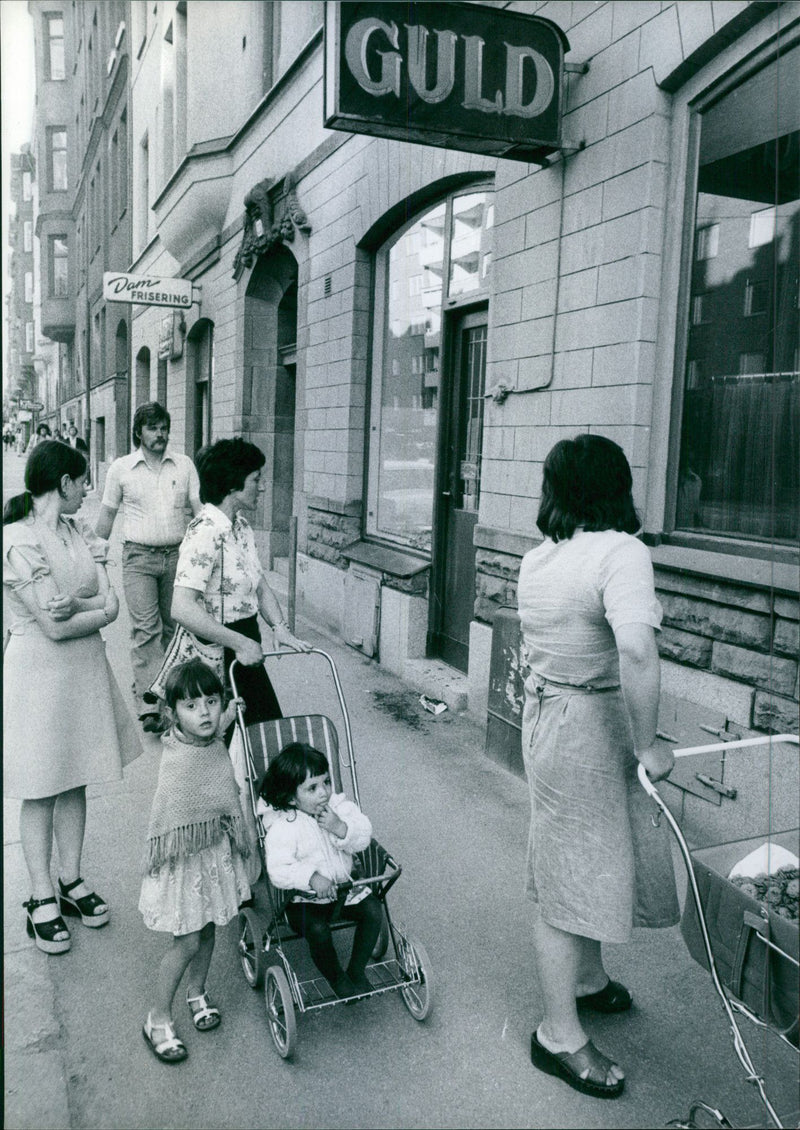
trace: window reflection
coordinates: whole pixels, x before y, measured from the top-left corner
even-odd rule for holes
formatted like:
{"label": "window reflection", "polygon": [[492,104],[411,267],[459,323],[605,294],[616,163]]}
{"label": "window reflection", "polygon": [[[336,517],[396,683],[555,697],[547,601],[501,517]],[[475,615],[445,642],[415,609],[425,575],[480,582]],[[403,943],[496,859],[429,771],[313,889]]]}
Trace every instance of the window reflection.
{"label": "window reflection", "polygon": [[453,205],[453,224],[450,249],[449,298],[473,291],[488,285],[491,262],[493,215],[493,200],[484,193],[475,193],[455,198]]}
{"label": "window reflection", "polygon": [[396,242],[389,253],[389,303],[382,388],[380,430],[380,481],[377,520],[378,530],[400,537],[421,548],[430,548],[438,395],[443,262],[446,209],[444,203],[430,211]]}
{"label": "window reflection", "polygon": [[800,62],[800,49],[795,49],[745,82],[711,108],[702,118],[688,333],[676,525],[680,528],[767,539],[796,539],[798,535],[798,493],[800,489],[800,399],[798,395],[798,264],[800,260],[800,110],[790,88]]}

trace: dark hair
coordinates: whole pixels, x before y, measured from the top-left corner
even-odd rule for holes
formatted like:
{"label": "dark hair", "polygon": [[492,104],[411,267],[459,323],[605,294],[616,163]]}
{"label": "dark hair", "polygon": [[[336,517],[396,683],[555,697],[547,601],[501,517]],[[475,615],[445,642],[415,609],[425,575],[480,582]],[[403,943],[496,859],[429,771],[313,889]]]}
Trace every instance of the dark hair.
{"label": "dark hair", "polygon": [[607,437],[583,433],[572,439],[559,441],[551,450],[545,460],[541,502],[536,523],[542,533],[556,541],[570,539],[579,526],[588,531],[613,530],[635,534],[641,525],[633,503],[631,470],[622,448]]}
{"label": "dark hair", "polygon": [[262,798],[275,809],[287,811],[294,807],[294,798],[298,787],[303,784],[308,777],[320,776],[330,771],[329,763],[323,754],[307,743],[293,742],[283,748],[279,754],[271,761],[261,784],[259,793]]}
{"label": "dark hair", "polygon": [[132,440],[134,447],[139,448],[141,441],[142,426],[154,426],[162,422],[166,422],[168,429],[171,428],[171,417],[164,407],[157,402],[148,402],[138,407],[135,412],[132,424]]}
{"label": "dark hair", "polygon": [[176,703],[180,700],[216,694],[223,696],[223,686],[216,672],[198,657],[176,666],[169,672],[165,684],[165,698],[167,706],[174,710]]}
{"label": "dark hair", "polygon": [[36,434],[38,435],[42,434],[49,437],[52,433],[50,428],[47,424],[43,422],[38,425],[36,429]]}
{"label": "dark hair", "polygon": [[243,489],[247,476],[260,469],[266,464],[266,459],[262,451],[255,445],[239,437],[229,439],[222,439],[204,447],[198,452],[195,461],[200,483],[200,497],[202,502],[217,505],[232,491]]}
{"label": "dark hair", "polygon": [[61,480],[65,474],[74,481],[86,474],[87,463],[83,454],[78,450],[55,440],[46,440],[33,447],[26,464],[25,473],[26,492],[8,499],[3,512],[3,526],[24,519],[33,510],[33,499],[55,490],[61,491]]}

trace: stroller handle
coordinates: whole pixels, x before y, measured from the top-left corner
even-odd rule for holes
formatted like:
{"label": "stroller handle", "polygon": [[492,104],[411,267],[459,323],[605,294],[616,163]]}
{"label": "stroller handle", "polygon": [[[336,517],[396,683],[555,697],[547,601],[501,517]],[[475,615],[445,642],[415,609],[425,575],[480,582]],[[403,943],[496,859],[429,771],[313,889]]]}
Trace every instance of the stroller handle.
{"label": "stroller handle", "polygon": [[[335,689],[339,707],[344,725],[347,754],[346,761],[339,752],[340,762],[349,769],[352,788],[356,804],[360,806],[353,740],[349,714],[338,672],[332,656],[327,652],[318,648],[311,648],[307,651],[298,651],[288,649],[262,651],[262,659],[271,658],[281,659],[290,656],[319,655],[327,662]],[[232,691],[235,698],[239,698],[235,674],[236,669],[243,665],[235,658],[231,663],[229,670]],[[239,724],[244,728],[246,721],[242,705],[237,705],[237,716]]]}
{"label": "stroller handle", "polygon": [[[800,747],[800,737],[795,734],[780,734],[778,735],[769,735],[726,742],[721,742],[704,745],[673,750],[674,758],[679,758],[740,748],[746,748],[774,743],[788,743]],[[655,800],[663,810],[663,803],[653,783],[650,779],[643,765],[639,764],[637,770],[639,780],[646,793]]]}

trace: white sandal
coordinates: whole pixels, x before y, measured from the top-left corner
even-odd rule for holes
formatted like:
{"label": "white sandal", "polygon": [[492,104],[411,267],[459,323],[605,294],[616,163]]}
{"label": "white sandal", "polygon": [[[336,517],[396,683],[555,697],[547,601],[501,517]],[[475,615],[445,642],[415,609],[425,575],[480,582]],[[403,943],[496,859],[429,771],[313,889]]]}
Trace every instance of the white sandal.
{"label": "white sandal", "polygon": [[[145,1039],[152,1052],[160,1061],[171,1064],[181,1062],[187,1058],[188,1052],[182,1041],[177,1037],[175,1029],[171,1022],[153,1023],[149,1012],[142,1030]],[[164,1030],[165,1038],[157,1043],[153,1037],[154,1030]]]}
{"label": "white sandal", "polygon": [[187,1003],[191,1011],[195,1028],[199,1031],[209,1031],[218,1027],[221,1022],[221,1015],[218,1009],[210,1003],[207,992],[195,997],[190,997],[187,990]]}

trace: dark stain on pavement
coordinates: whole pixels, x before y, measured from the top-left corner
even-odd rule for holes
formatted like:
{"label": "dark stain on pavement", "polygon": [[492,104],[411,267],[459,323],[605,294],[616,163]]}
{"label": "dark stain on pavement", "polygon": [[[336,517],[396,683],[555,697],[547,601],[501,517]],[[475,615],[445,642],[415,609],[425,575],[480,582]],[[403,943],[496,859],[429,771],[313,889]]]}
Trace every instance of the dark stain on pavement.
{"label": "dark stain on pavement", "polygon": [[388,692],[372,691],[376,706],[391,717],[413,729],[421,731],[425,729],[420,716],[420,709],[417,696],[413,693],[403,692]]}

